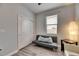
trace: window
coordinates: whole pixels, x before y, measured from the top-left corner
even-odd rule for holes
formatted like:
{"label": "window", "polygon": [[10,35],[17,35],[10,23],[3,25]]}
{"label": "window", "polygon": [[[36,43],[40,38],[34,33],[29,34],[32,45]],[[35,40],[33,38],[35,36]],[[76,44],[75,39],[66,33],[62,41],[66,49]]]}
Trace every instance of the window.
{"label": "window", "polygon": [[57,34],[57,15],[53,15],[51,16],[47,16],[46,19],[47,30],[47,34]]}

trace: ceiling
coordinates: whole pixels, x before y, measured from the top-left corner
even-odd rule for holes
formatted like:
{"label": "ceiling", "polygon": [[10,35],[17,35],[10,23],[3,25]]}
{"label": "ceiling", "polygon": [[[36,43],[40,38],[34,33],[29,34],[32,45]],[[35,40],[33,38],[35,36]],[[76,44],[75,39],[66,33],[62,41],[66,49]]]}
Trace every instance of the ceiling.
{"label": "ceiling", "polygon": [[65,5],[69,4],[67,3],[43,3],[40,5],[37,4],[39,3],[27,3],[23,5],[25,5],[25,6],[29,8],[29,9],[35,13],[38,13],[51,9]]}

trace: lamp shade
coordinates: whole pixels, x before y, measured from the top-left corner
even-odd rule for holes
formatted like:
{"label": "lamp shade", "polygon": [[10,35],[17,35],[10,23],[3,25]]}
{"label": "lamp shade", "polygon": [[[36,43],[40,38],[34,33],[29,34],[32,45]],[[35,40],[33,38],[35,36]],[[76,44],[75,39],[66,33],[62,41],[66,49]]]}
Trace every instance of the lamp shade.
{"label": "lamp shade", "polygon": [[75,42],[79,41],[78,40],[78,26],[77,22],[73,21],[69,23],[68,29],[68,33],[69,39]]}

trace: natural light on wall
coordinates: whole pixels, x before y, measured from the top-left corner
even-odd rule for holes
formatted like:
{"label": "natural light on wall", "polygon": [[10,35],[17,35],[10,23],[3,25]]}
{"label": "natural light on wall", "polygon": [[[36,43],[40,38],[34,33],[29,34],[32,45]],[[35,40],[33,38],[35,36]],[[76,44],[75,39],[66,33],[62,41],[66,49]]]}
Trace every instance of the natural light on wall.
{"label": "natural light on wall", "polygon": [[75,42],[79,41],[78,40],[78,24],[74,21],[73,21],[69,23],[68,29],[68,33],[69,39]]}

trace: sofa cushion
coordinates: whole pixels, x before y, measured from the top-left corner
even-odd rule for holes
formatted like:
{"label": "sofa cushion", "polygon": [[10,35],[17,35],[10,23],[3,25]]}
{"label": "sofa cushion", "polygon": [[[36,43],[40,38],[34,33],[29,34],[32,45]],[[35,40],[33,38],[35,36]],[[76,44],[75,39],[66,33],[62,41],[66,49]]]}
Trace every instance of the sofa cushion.
{"label": "sofa cushion", "polygon": [[46,38],[41,36],[39,36],[38,41],[50,43],[54,43],[53,42],[51,37]]}
{"label": "sofa cushion", "polygon": [[36,39],[37,41],[40,36],[41,36],[45,38],[51,37],[53,42],[56,43],[57,43],[57,36],[53,36],[43,35],[36,35]]}
{"label": "sofa cushion", "polygon": [[51,45],[51,43],[41,42],[37,40],[33,42],[40,46],[52,48],[57,48],[57,43],[56,45],[52,43]]}

